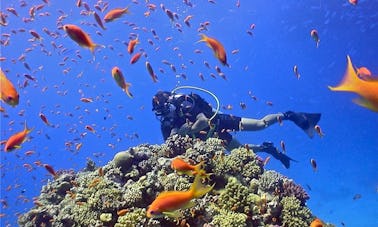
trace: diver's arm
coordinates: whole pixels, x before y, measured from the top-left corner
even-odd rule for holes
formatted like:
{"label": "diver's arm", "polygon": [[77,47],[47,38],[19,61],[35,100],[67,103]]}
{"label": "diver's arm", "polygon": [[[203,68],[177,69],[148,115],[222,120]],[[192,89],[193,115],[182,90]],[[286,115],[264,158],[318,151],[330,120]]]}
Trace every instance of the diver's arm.
{"label": "diver's arm", "polygon": [[170,127],[165,127],[161,126],[161,130],[163,137],[164,141],[170,136],[172,135],[172,129],[168,128]]}
{"label": "diver's arm", "polygon": [[199,113],[196,118],[196,120],[191,127],[190,132],[191,133],[197,133],[206,128],[209,126],[209,119],[203,113]]}
{"label": "diver's arm", "polygon": [[191,134],[195,134],[199,132],[204,129],[205,129],[209,126],[208,122],[208,118],[203,113],[199,113],[196,117],[196,121],[194,123],[190,122],[187,122],[180,127],[177,132],[178,134],[183,135]]}
{"label": "diver's arm", "polygon": [[170,136],[174,135],[179,133],[179,129],[177,128],[172,128],[170,132]]}

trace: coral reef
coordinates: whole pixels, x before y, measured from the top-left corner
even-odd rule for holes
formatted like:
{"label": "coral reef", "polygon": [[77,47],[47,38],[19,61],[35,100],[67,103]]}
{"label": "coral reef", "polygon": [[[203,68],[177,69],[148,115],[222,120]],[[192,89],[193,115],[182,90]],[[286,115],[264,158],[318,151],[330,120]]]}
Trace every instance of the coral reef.
{"label": "coral reef", "polygon": [[[294,183],[294,181],[274,171],[264,171],[262,162],[252,151],[246,148],[235,149],[229,153],[225,151],[221,140],[213,138],[203,141],[175,135],[171,137],[162,145],[153,145],[143,144],[118,153],[105,165],[97,168],[93,161],[89,160],[85,169],[76,173],[72,171],[65,171],[42,187],[41,194],[34,202],[35,206],[26,213],[20,215],[18,222],[20,226],[113,226],[119,227],[134,226],[307,226],[315,218],[305,204],[309,197],[302,187]],[[170,166],[171,160],[178,155],[184,159],[193,163],[204,162],[204,170],[210,174],[209,179],[203,179],[207,185],[215,184],[214,189],[201,198],[194,199],[192,207],[180,210],[182,216],[178,219],[167,217],[147,218],[146,211],[148,207],[160,192],[172,190],[184,191],[189,189],[193,181],[193,176],[176,173]]]}

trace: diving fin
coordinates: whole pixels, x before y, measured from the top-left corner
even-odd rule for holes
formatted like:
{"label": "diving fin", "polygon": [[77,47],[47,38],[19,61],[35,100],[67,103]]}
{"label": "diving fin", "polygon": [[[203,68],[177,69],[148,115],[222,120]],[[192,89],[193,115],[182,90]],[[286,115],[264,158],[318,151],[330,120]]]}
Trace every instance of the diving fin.
{"label": "diving fin", "polygon": [[314,136],[314,126],[319,122],[321,115],[320,113],[310,113],[298,112],[288,111],[284,113],[284,119],[290,120],[294,122],[297,126],[304,130],[307,135],[311,138]]}
{"label": "diving fin", "polygon": [[290,161],[292,161],[297,162],[297,161],[291,158],[285,154],[280,152],[277,149],[276,153],[272,154],[271,155],[282,163],[285,167],[286,168],[288,169],[290,166]]}
{"label": "diving fin", "polygon": [[293,161],[298,162],[285,154],[280,152],[279,151],[273,144],[272,142],[263,142],[263,144],[258,147],[260,148],[253,150],[257,152],[264,152],[271,155],[276,159],[280,161],[285,167],[285,168],[289,168],[290,166],[290,161]]}

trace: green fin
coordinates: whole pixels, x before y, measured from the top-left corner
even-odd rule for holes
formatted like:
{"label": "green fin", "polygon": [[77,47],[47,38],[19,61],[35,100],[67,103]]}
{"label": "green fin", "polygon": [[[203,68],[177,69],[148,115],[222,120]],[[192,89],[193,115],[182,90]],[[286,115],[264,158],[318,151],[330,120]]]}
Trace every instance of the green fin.
{"label": "green fin", "polygon": [[177,219],[183,216],[181,212],[180,214],[180,212],[176,210],[177,211],[170,211],[162,212],[163,214],[169,217]]}
{"label": "green fin", "polygon": [[195,202],[191,201],[190,201],[182,207],[179,209],[188,209],[193,207],[197,204]]}
{"label": "green fin", "polygon": [[200,174],[197,174],[191,187],[190,190],[193,194],[193,198],[199,198],[203,196],[207,193],[211,191],[213,188],[215,184],[211,186],[206,186],[202,184],[201,179],[202,178]]}

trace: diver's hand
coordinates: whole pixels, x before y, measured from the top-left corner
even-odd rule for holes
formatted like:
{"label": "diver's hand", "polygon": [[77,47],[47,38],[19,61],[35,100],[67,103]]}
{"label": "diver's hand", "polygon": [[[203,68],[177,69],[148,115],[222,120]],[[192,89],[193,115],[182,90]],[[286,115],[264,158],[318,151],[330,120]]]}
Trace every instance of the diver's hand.
{"label": "diver's hand", "polygon": [[177,133],[180,135],[186,135],[190,134],[192,130],[192,126],[193,124],[189,122],[188,122],[184,124],[177,130]]}

